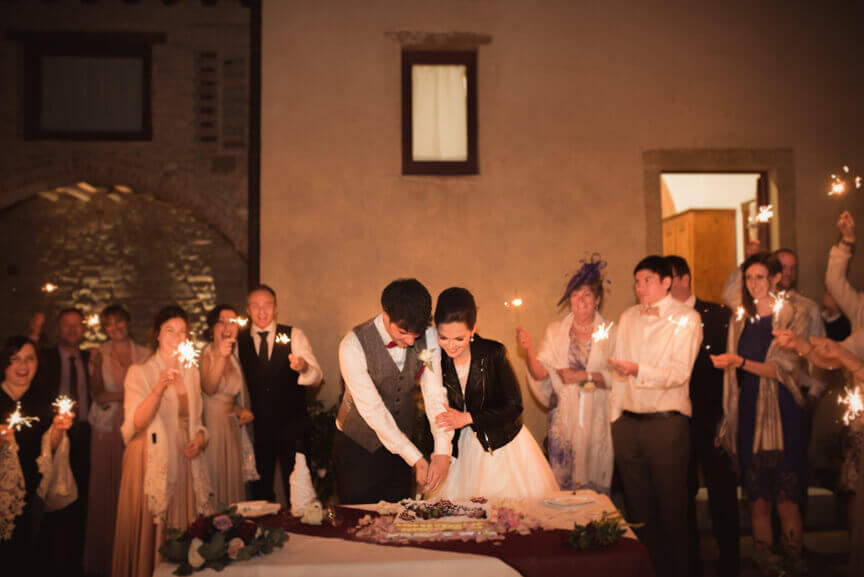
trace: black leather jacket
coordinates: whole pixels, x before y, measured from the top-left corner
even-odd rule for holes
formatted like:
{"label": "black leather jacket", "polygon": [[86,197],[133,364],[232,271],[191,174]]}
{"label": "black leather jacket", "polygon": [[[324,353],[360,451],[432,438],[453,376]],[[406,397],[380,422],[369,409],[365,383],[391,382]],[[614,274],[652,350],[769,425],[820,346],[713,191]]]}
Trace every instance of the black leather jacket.
{"label": "black leather jacket", "polygon": [[[471,360],[464,398],[453,360],[442,350],[442,378],[447,392],[449,406],[455,409],[469,412],[473,420],[471,427],[485,450],[491,452],[509,443],[520,432],[522,425],[521,413],[523,409],[521,392],[519,384],[503,344],[476,336],[470,346]],[[458,441],[462,428],[455,431],[453,442],[453,457],[458,456]]]}

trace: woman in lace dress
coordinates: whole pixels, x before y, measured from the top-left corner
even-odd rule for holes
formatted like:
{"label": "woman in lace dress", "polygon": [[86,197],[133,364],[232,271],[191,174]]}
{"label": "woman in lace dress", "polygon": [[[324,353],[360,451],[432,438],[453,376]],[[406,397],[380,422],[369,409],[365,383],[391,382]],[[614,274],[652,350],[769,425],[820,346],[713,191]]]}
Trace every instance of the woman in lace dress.
{"label": "woman in lace dress", "polygon": [[129,313],[121,305],[109,305],[100,314],[101,327],[110,340],[90,354],[90,388],[93,400],[89,413],[91,428],[91,469],[89,495],[99,496],[88,501],[87,531],[84,558],[85,571],[89,574],[109,575],[111,571],[115,518],[120,485],[123,450],[123,442],[120,429],[123,421],[123,384],[129,367],[146,359],[150,352],[146,347],[137,344],[129,337],[128,328],[131,319]]}
{"label": "woman in lace dress", "polygon": [[521,415],[523,407],[520,387],[503,344],[479,337],[475,331],[477,311],[473,296],[465,288],[451,287],[439,294],[434,317],[442,351],[440,368],[448,399],[448,408],[436,417],[436,425],[446,431],[454,431],[452,461],[448,474],[435,496],[453,499],[465,499],[481,496],[489,498],[540,498],[559,489],[546,459],[532,434],[522,423]]}
{"label": "woman in lace dress", "polygon": [[[802,430],[804,399],[798,385],[799,359],[795,353],[783,348],[773,331],[787,331],[800,336],[806,329],[806,314],[787,301],[777,310],[776,287],[781,278],[782,267],[776,258],[768,253],[755,253],[743,263],[742,305],[730,322],[727,353],[711,356],[714,366],[724,371],[724,415],[719,428],[718,441],[737,462],[742,486],[750,503],[751,521],[755,547],[754,559],[764,571],[778,571],[785,567],[793,571],[802,570],[802,520],[799,507],[801,474],[803,469]],[[775,507],[781,523],[783,559],[773,553],[774,539],[771,516]]]}
{"label": "woman in lace dress", "polygon": [[166,527],[185,530],[197,516],[212,513],[212,492],[203,451],[209,436],[202,423],[202,402],[199,370],[180,363],[176,354],[179,346],[187,339],[187,315],[179,306],[168,306],[159,311],[154,320],[152,344],[156,352],[144,362],[129,368],[125,383],[123,438],[127,445],[123,458],[123,467],[117,515],[112,573],[115,577],[152,575]]}
{"label": "woman in lace dress", "polygon": [[248,395],[237,355],[236,344],[238,328],[236,311],[228,305],[219,305],[208,314],[208,326],[213,341],[203,350],[201,368],[201,383],[204,394],[204,418],[210,437],[206,454],[210,477],[217,502],[227,505],[246,499],[245,482],[258,479],[253,449],[245,428],[254,418],[247,406]]}
{"label": "woman in lace dress", "polygon": [[517,342],[526,353],[529,384],[537,399],[549,409],[548,439],[547,445],[550,464],[561,489],[574,489],[581,486],[608,494],[610,490],[614,459],[609,416],[609,396],[607,362],[610,344],[616,340],[612,329],[607,337],[593,336],[605,322],[599,311],[603,294],[603,270],[606,263],[596,256],[583,264],[569,282],[559,304],[569,303],[570,312],[564,318],[549,325],[536,354],[528,330],[521,327],[517,329]]}
{"label": "woman in lace dress", "polygon": [[[38,365],[36,344],[25,336],[13,336],[6,341],[0,354],[3,380],[0,390],[0,572],[5,576],[14,577],[35,574],[37,563],[35,556],[41,505],[41,500],[35,498],[42,479],[37,461],[42,451],[43,437],[47,432],[52,450],[56,450],[62,438],[62,432],[69,429],[73,421],[73,416],[54,415],[51,406],[52,399],[45,398],[36,387],[31,386]],[[16,411],[20,402],[21,415],[38,418],[17,431],[6,426],[9,415]]]}

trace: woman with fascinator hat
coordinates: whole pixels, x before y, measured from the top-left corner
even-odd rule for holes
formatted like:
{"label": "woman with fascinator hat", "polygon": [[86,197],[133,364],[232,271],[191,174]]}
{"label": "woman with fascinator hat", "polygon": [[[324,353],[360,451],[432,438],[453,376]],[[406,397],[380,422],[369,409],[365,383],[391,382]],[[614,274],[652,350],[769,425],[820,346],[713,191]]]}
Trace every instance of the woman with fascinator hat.
{"label": "woman with fascinator hat", "polygon": [[551,467],[562,490],[583,486],[608,494],[610,490],[613,467],[613,449],[611,436],[607,360],[615,334],[601,335],[600,328],[609,329],[599,311],[603,296],[605,263],[596,252],[589,260],[582,260],[582,265],[569,281],[558,305],[569,305],[569,313],[563,318],[550,324],[536,354],[530,333],[520,326],[517,330],[517,342],[526,352],[529,384],[538,400],[549,409],[548,451]]}

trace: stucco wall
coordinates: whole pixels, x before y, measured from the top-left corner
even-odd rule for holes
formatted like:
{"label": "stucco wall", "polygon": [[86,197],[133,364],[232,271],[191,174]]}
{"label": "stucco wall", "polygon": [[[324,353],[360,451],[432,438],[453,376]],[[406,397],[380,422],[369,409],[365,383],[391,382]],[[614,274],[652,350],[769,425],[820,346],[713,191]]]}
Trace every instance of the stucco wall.
{"label": "stucco wall", "polygon": [[[502,305],[516,290],[526,302],[521,319],[539,341],[544,326],[560,314],[554,304],[579,259],[596,250],[609,260],[611,287],[603,313],[614,318],[633,301],[631,269],[660,232],[660,198],[645,199],[644,151],[715,149],[791,149],[795,174],[778,191],[791,206],[784,241],[798,239],[804,292],[820,296],[826,251],[833,239],[839,201],[826,198],[828,173],[862,159],[860,100],[864,78],[856,73],[862,46],[852,2],[812,4],[780,2],[600,2],[496,0],[394,0],[291,2],[265,0],[263,10],[262,166],[262,278],[279,290],[282,319],[303,327],[310,335],[328,379],[321,396],[334,400],[341,389],[336,356],[338,341],[354,324],[377,313],[380,290],[393,277],[417,276],[436,294],[451,284],[466,286],[478,297],[480,333],[506,342],[520,374],[525,369],[514,348],[515,319]],[[479,48],[478,71],[480,175],[465,177],[409,177],[400,175],[400,46],[384,34],[393,30],[462,31],[492,35],[492,42]],[[545,417],[531,400],[526,402],[526,421],[540,440],[545,433]],[[852,280],[864,287],[860,264]]]}

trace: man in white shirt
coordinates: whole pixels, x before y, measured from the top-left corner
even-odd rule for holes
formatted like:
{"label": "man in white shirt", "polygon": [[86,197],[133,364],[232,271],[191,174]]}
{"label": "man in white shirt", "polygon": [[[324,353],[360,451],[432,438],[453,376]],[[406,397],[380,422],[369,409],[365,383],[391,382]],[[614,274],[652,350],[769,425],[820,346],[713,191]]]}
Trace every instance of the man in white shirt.
{"label": "man in white shirt", "polygon": [[[334,458],[337,476],[337,488],[342,504],[373,503],[383,500],[393,502],[411,496],[412,470],[419,490],[434,491],[446,477],[450,462],[452,432],[445,433],[436,426],[434,417],[446,410],[446,392],[442,383],[440,352],[435,329],[430,326],[431,298],[426,288],[415,279],[401,279],[388,284],[381,296],[382,312],[373,319],[360,324],[345,336],[339,346],[339,363],[346,390],[336,420],[337,431],[334,441]],[[415,395],[418,378],[434,440],[434,452],[429,463],[410,439],[415,421]]]}
{"label": "man in white shirt", "polygon": [[630,522],[646,524],[636,532],[649,549],[656,575],[687,576],[690,570],[687,543],[689,432],[689,419],[691,412],[689,381],[702,339],[701,316],[692,308],[670,296],[673,275],[671,264],[662,256],[652,255],[643,259],[634,270],[635,288],[640,304],[629,308],[621,315],[614,350],[608,362],[613,372],[611,403],[612,432],[615,458],[623,486],[627,515]]}
{"label": "man in white shirt", "polygon": [[251,485],[254,498],[275,501],[274,481],[275,467],[278,459],[286,498],[291,503],[290,476],[295,467],[296,455],[305,453],[305,440],[311,428],[306,402],[305,387],[320,385],[323,375],[308,339],[300,328],[277,323],[277,306],[275,290],[263,284],[251,289],[247,297],[247,313],[251,321],[250,326],[238,333],[238,354],[249,394],[251,407],[254,417],[254,451],[260,479]]}

